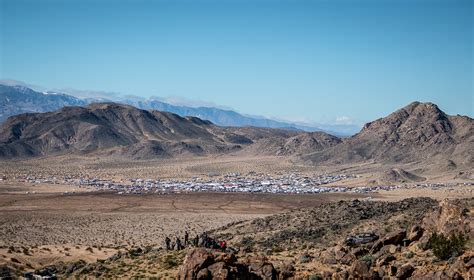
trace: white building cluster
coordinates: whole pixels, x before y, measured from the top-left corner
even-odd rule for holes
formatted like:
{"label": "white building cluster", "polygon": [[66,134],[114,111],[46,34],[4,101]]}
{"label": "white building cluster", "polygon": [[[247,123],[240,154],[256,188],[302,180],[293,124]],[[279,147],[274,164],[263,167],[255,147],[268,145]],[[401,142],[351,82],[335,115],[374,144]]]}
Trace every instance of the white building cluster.
{"label": "white building cluster", "polygon": [[[362,193],[370,193],[400,189],[420,189],[424,188],[439,189],[447,189],[455,187],[456,183],[425,184],[399,185],[386,185],[355,187],[337,186],[333,183],[343,180],[357,178],[357,175],[348,175],[344,174],[332,175],[327,174],[314,176],[304,176],[298,173],[293,173],[277,177],[268,175],[252,173],[243,176],[239,173],[231,173],[223,176],[209,176],[205,179],[198,177],[194,177],[188,180],[168,179],[146,179],[138,178],[130,179],[125,182],[117,182],[96,178],[80,178],[66,177],[59,181],[56,177],[48,178],[39,178],[35,176],[28,176],[22,180],[37,184],[41,183],[54,184],[68,184],[77,187],[86,187],[98,191],[113,191],[119,194],[175,193],[188,192],[219,192],[236,193],[240,192],[249,193],[281,193],[300,194],[323,193],[349,192]],[[474,182],[462,184],[466,186],[474,186]]]}

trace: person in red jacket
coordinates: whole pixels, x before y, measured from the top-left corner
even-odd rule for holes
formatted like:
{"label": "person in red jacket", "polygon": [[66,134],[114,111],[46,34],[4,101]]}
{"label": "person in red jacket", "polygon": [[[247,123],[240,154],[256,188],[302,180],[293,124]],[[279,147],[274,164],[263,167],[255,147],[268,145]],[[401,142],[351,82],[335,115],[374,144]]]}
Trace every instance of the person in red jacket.
{"label": "person in red jacket", "polygon": [[220,244],[219,244],[221,248],[222,251],[225,251],[227,246],[226,245],[226,241],[220,241]]}

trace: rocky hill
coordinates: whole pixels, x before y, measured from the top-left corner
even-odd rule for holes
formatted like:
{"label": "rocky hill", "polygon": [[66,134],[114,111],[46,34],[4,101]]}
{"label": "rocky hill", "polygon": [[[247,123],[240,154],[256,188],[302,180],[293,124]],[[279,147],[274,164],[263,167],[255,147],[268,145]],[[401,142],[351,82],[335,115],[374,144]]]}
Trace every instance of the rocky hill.
{"label": "rocky hill", "polygon": [[210,122],[188,118],[184,118],[171,113],[141,110],[130,106],[111,103],[90,104],[86,107],[65,107],[55,112],[34,114],[24,114],[9,118],[2,126],[0,137],[0,156],[7,157],[49,155],[60,153],[81,153],[104,152],[135,156],[166,156],[188,152],[192,154],[200,154],[214,149],[218,150],[233,149],[232,145],[226,143],[208,131],[207,127],[212,125]]}
{"label": "rocky hill", "polygon": [[248,147],[244,152],[255,155],[266,155],[289,156],[300,156],[317,151],[321,151],[340,144],[342,140],[335,136],[321,132],[302,132],[282,137],[282,134],[278,137],[271,136],[260,138],[259,141],[255,141],[255,144]]}
{"label": "rocky hill", "polygon": [[433,161],[444,162],[452,161],[458,164],[472,164],[474,160],[474,120],[466,116],[450,116],[441,111],[435,104],[415,102],[385,117],[366,124],[360,132],[349,138],[345,139],[342,143],[331,148],[305,155],[305,159],[312,162],[349,163],[368,161],[383,163],[399,163]]}
{"label": "rocky hill", "polygon": [[[53,155],[69,153],[76,154],[94,154],[124,156],[140,159],[178,156],[183,155],[195,155],[218,154],[239,151],[254,144],[271,139],[278,142],[297,136],[298,132],[286,130],[249,127],[241,128],[216,126],[208,121],[193,117],[184,118],[174,114],[166,112],[142,110],[131,106],[112,103],[96,103],[85,107],[65,107],[55,112],[22,114],[10,118],[2,124],[0,136],[0,157],[6,158]],[[317,145],[325,146],[327,141],[337,141],[338,138],[319,132],[315,137],[311,138]]]}

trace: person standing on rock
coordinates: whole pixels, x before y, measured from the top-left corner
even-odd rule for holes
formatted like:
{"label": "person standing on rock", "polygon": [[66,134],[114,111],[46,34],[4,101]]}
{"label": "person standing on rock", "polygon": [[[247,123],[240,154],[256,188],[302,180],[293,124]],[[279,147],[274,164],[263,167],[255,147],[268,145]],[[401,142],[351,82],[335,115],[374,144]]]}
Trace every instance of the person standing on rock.
{"label": "person standing on rock", "polygon": [[187,247],[189,244],[188,245],[189,241],[189,235],[187,231],[185,231],[184,240],[184,247]]}
{"label": "person standing on rock", "polygon": [[172,249],[171,246],[171,241],[169,237],[167,236],[165,239],[166,250],[168,250],[168,251]]}
{"label": "person standing on rock", "polygon": [[201,246],[204,247],[206,247],[207,238],[207,234],[208,233],[204,232],[201,237],[202,238],[201,242]]}
{"label": "person standing on rock", "polygon": [[176,250],[181,250],[183,249],[181,241],[178,236],[177,238],[176,236]]}
{"label": "person standing on rock", "polygon": [[196,235],[195,239],[194,237],[194,246],[197,247],[199,246],[199,235]]}
{"label": "person standing on rock", "polygon": [[227,245],[225,240],[221,241],[220,240],[219,244],[222,251],[225,252],[227,247]]}

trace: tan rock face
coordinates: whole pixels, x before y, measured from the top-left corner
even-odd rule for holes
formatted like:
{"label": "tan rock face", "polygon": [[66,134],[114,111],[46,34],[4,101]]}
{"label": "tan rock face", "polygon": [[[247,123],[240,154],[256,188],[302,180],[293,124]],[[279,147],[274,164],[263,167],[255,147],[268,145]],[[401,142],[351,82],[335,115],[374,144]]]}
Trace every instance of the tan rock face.
{"label": "tan rock face", "polygon": [[350,269],[350,275],[355,277],[357,278],[366,279],[371,277],[373,275],[372,274],[368,265],[364,262],[359,260],[355,260],[352,265]]}
{"label": "tan rock face", "polygon": [[414,271],[415,270],[413,266],[410,264],[404,264],[406,265],[402,265],[398,270],[396,276],[399,279],[406,279],[410,277]]}
{"label": "tan rock face", "polygon": [[272,264],[265,257],[259,256],[250,256],[240,259],[237,258],[232,254],[223,253],[218,251],[200,248],[190,251],[186,257],[184,262],[179,271],[178,275],[178,279],[183,280],[191,280],[198,279],[202,280],[207,279],[253,279],[272,280],[277,278],[277,273]]}
{"label": "tan rock face", "polygon": [[404,230],[399,230],[389,234],[375,242],[373,246],[372,247],[371,252],[374,253],[379,252],[384,246],[389,245],[398,245],[402,244],[404,239],[406,236],[406,231]]}
{"label": "tan rock face", "polygon": [[413,242],[419,240],[423,234],[424,230],[418,225],[414,225],[410,230],[408,235],[407,238],[410,242]]}
{"label": "tan rock face", "polygon": [[207,250],[201,249],[197,249],[192,251],[187,255],[184,263],[179,272],[178,278],[183,280],[192,279],[197,279],[197,276],[200,271],[208,266],[214,262],[213,257]]}
{"label": "tan rock face", "polygon": [[440,207],[439,211],[426,216],[423,222],[423,228],[428,230],[431,232],[435,232],[442,233],[449,236],[453,233],[462,233],[466,235],[472,234],[470,222],[471,224],[473,222],[466,213],[465,209],[447,200],[445,200],[440,203]]}

